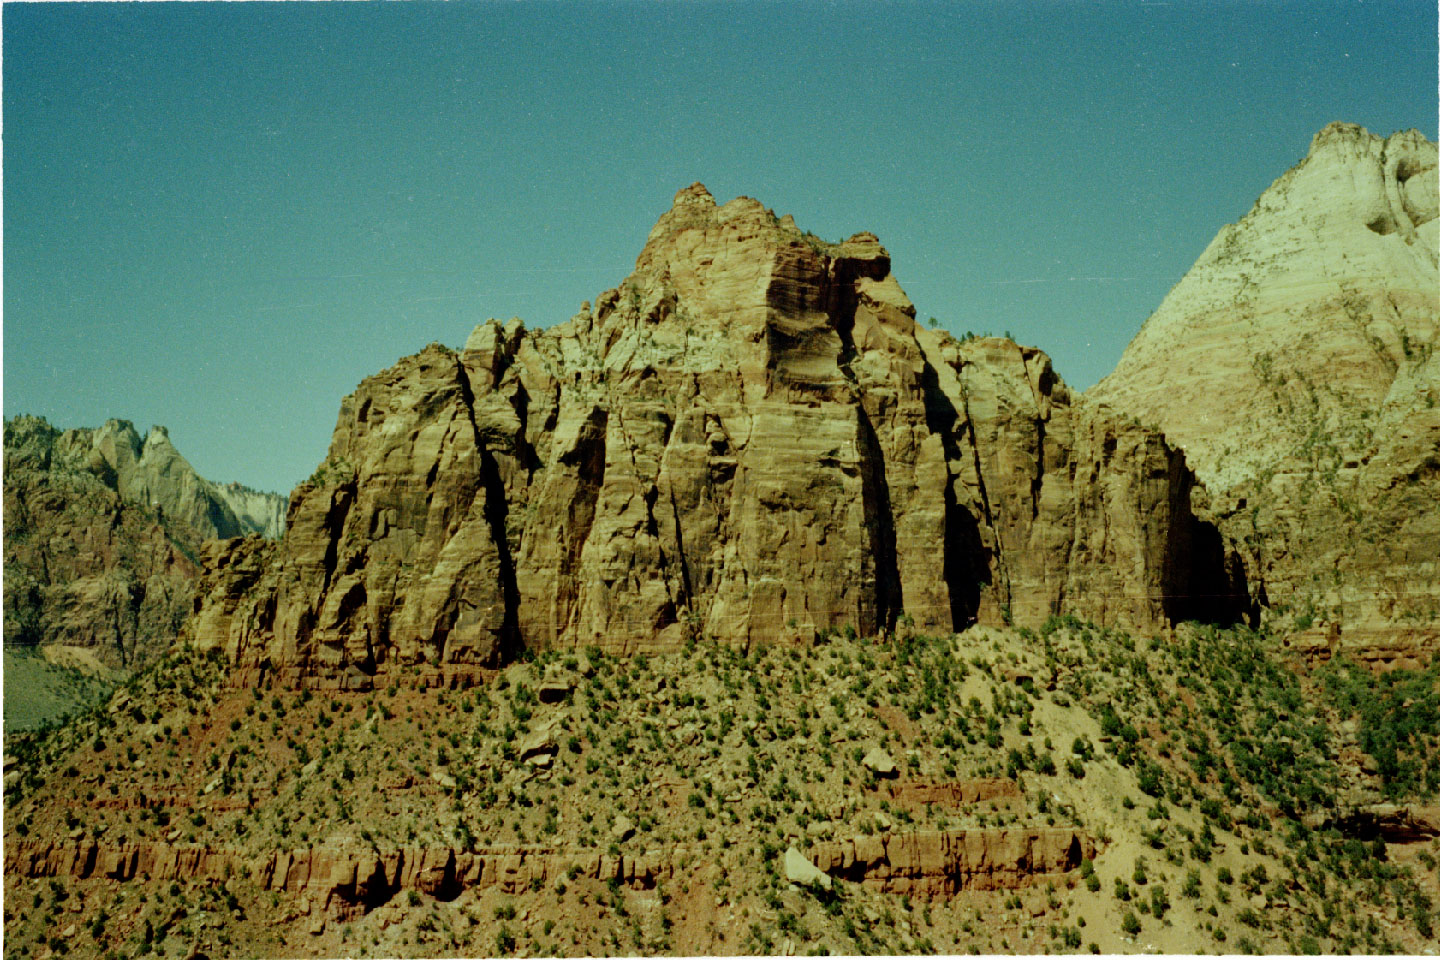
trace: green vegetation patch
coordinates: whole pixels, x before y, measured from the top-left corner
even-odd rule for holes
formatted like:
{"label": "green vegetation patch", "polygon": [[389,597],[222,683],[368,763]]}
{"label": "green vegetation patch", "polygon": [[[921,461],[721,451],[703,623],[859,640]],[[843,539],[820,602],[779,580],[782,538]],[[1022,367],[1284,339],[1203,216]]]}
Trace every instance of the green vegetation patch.
{"label": "green vegetation patch", "polygon": [[1399,669],[1377,675],[1349,661],[1335,661],[1319,674],[1333,706],[1343,718],[1359,717],[1359,746],[1374,759],[1387,798],[1415,795],[1433,796],[1440,788],[1440,763],[1437,759],[1437,741],[1440,737],[1440,664],[1433,663],[1425,670]]}
{"label": "green vegetation patch", "polygon": [[4,650],[4,727],[6,732],[29,731],[59,723],[67,716],[90,707],[106,699],[114,689],[114,683],[87,675],[75,669],[55,665],[46,661],[36,648],[6,646]]}

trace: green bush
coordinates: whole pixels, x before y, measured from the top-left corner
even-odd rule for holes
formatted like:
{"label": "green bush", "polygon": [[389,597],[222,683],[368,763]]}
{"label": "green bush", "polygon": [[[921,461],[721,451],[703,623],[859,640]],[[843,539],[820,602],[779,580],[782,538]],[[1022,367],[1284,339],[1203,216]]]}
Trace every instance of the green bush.
{"label": "green bush", "polygon": [[1168,910],[1170,905],[1164,886],[1156,885],[1151,890],[1150,906],[1152,914],[1158,919],[1162,918]]}
{"label": "green bush", "polygon": [[1181,890],[1181,895],[1188,899],[1195,899],[1199,897],[1201,890],[1200,874],[1196,871],[1192,870],[1188,872]]}

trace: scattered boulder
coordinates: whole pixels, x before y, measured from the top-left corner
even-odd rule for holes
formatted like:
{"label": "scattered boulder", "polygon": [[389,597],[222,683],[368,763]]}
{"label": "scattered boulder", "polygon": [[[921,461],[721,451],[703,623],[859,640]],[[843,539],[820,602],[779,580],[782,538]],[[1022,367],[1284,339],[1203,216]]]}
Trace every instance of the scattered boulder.
{"label": "scattered boulder", "polygon": [[783,864],[786,878],[789,882],[805,886],[809,886],[818,883],[826,890],[832,888],[832,878],[818,868],[806,857],[792,846],[785,851]]}
{"label": "scattered boulder", "polygon": [[877,777],[890,778],[898,776],[898,768],[892,757],[880,747],[875,747],[866,753],[862,760],[863,765],[874,773]]}
{"label": "scattered boulder", "polygon": [[[558,752],[558,745],[548,729],[539,729],[528,734],[520,743],[518,749],[518,759],[522,762],[533,762],[533,758],[543,755],[549,757]],[[549,762],[548,758],[545,763]]]}

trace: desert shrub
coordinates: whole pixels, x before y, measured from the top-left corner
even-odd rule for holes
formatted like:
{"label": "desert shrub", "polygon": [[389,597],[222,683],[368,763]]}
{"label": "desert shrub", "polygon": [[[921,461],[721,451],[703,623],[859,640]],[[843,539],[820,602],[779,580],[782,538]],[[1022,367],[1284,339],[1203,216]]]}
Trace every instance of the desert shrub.
{"label": "desert shrub", "polygon": [[1321,676],[1332,704],[1344,715],[1360,717],[1359,739],[1361,748],[1374,759],[1387,796],[1434,792],[1440,788],[1440,766],[1435,762],[1436,738],[1440,736],[1440,663],[1433,663],[1425,670],[1398,669],[1377,675],[1351,662],[1335,662]]}

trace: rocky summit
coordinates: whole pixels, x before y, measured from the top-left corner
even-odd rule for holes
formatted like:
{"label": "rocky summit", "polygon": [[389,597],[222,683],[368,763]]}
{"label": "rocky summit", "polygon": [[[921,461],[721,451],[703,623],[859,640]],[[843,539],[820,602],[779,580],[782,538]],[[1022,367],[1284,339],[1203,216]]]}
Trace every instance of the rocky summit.
{"label": "rocky summit", "polygon": [[434,682],[453,685],[527,650],[596,648],[617,654],[674,650],[700,637],[744,647],[762,641],[809,641],[831,632],[956,631],[976,622],[1037,625],[1063,609],[1100,623],[1151,631],[1178,619],[1235,620],[1246,596],[1243,572],[1189,505],[1195,477],[1159,432],[1071,394],[1042,352],[997,337],[963,341],[918,326],[883,245],[869,232],[827,244],[745,196],[721,206],[697,183],[680,191],[652,230],[631,276],[566,322],[542,332],[492,320],[477,327],[459,352],[435,344],[364,382],[343,403],[326,461],[292,496],[287,535],[279,545],[240,541],[212,548],[189,636],[201,647],[220,647],[251,681],[269,672],[293,682],[370,686],[376,677],[414,666]]}
{"label": "rocky summit", "polygon": [[1335,123],[1316,134],[1307,156],[1266,190],[1247,217],[1223,229],[1129,345],[1115,371],[1086,395],[1160,428],[1183,451],[1210,492],[1212,515],[1245,562],[1253,597],[1297,644],[1324,658],[1341,649],[1377,663],[1420,666],[1440,643],[1440,405],[1440,363],[1434,355],[1440,331],[1440,206],[1437,202],[1437,147],[1413,130],[1382,138],[1352,124]]}

